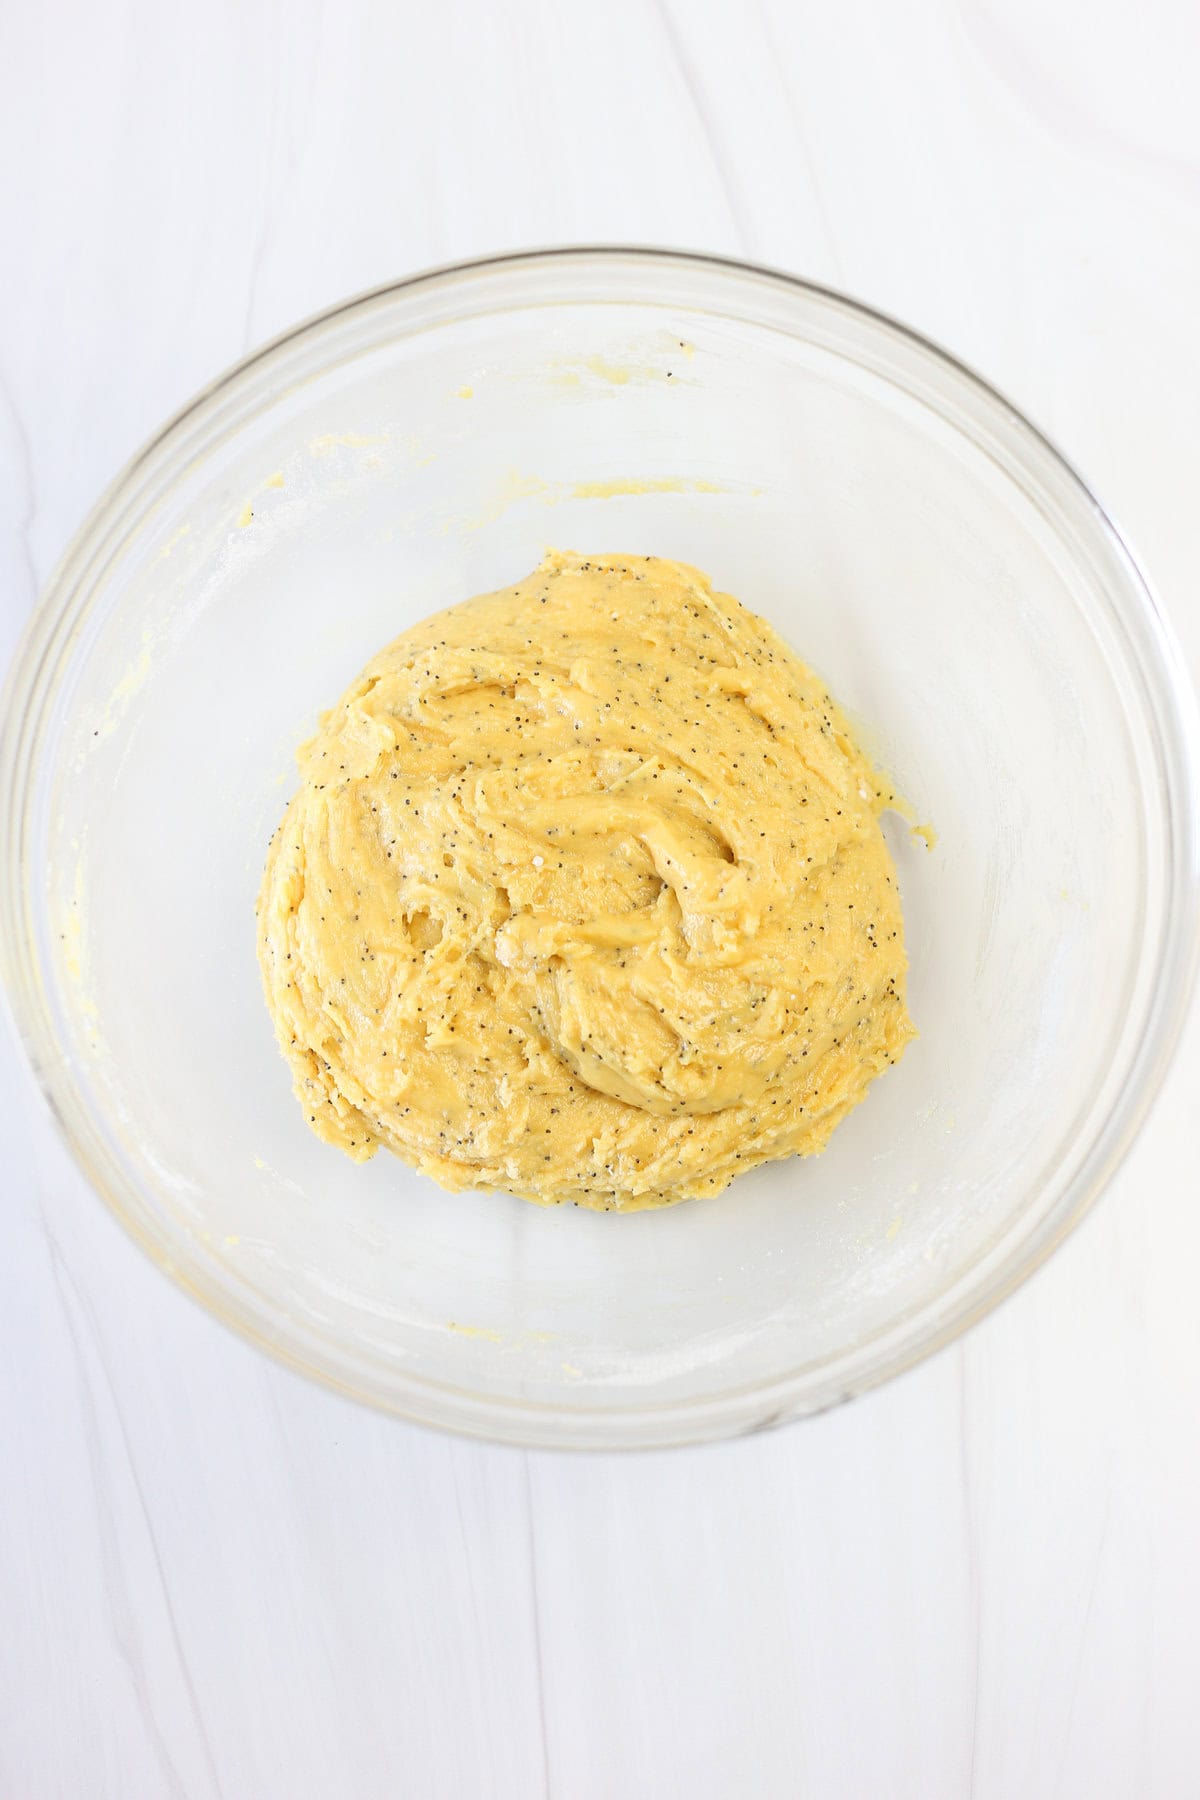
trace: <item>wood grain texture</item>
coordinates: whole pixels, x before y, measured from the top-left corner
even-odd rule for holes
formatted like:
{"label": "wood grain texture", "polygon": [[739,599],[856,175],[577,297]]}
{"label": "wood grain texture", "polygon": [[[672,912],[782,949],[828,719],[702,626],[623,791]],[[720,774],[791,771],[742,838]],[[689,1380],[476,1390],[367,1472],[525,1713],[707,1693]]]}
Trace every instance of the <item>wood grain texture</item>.
{"label": "wood grain texture", "polygon": [[[10,1037],[0,1046],[0,1444],[0,1796],[14,1800],[187,1796],[189,1800],[474,1800],[878,1796],[907,1800],[1178,1797],[1200,1793],[1200,1716],[1194,1698],[1199,1590],[1200,1224],[1192,1148],[1200,1037],[1195,1021],[1148,1127],[1099,1210],[1034,1282],[960,1346],[853,1408],[760,1441],[631,1459],[530,1456],[447,1441],[360,1411],[270,1365],[184,1302],[112,1224],[60,1148]],[[744,8],[679,0],[398,3],[259,0],[183,8],[55,0],[0,14],[0,245],[0,656],[7,656],[52,561],[115,466],[209,375],[292,320],[353,290],[444,259],[539,243],[615,239],[700,247],[758,258],[849,289],[936,336],[1007,389],[1092,476],[1136,542],[1200,671],[1195,421],[1200,411],[1200,116],[1194,104],[1200,13],[1186,0],[1141,9],[1073,0],[850,0],[841,8],[774,0]]]}

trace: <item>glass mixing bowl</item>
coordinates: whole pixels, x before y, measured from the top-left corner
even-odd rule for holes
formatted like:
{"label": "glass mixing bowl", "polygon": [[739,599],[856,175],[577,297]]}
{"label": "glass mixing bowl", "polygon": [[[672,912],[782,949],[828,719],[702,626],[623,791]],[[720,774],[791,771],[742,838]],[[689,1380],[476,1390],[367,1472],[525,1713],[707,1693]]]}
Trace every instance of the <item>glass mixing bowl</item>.
{"label": "glass mixing bowl", "polygon": [[[79,532],[29,628],[8,689],[0,767],[4,811],[3,956],[15,1017],[40,1081],[82,1167],[132,1233],[179,1284],[252,1340],[339,1389],[423,1422],[525,1444],[621,1446],[715,1438],[808,1413],[864,1389],[946,1343],[1033,1270],[1087,1208],[1129,1143],[1161,1074],[1185,1004],[1197,919],[1196,736],[1189,689],[1146,582],[1094,498],[1046,441],[988,386],[915,335],[841,297],[762,270],[662,252],[564,251],[448,269],[365,296],[291,332],[211,385],[135,459]],[[548,546],[684,558],[767,617],[824,676],[937,844],[888,822],[903,892],[918,1039],[817,1158],[759,1168],[716,1199],[630,1217],[543,1210],[503,1195],[447,1195],[386,1154],[359,1168],[309,1134],[274,1041],[255,966],[254,902],[265,850],[294,782],[293,750],[375,649],[425,613],[528,572]]]}

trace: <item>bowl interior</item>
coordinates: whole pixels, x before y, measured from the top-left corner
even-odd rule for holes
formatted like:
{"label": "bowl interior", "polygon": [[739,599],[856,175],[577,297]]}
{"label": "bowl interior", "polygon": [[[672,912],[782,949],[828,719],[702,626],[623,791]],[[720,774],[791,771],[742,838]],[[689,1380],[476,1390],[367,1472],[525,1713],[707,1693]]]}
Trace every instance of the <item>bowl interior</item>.
{"label": "bowl interior", "polygon": [[[820,1405],[933,1342],[1058,1231],[1144,1033],[1166,905],[1167,831],[1153,712],[1120,613],[1132,576],[1061,464],[995,398],[927,349],[830,298],[735,272],[640,265],[443,279],[364,303],[258,359],[175,427],[90,531],[87,612],[62,656],[40,737],[30,818],[40,990],[78,1101],[75,1141],[136,1232],[216,1310],[319,1374],[419,1417],[532,1441],[620,1442],[705,1435]],[[817,1159],[756,1170],[718,1199],[625,1219],[535,1208],[502,1195],[446,1195],[385,1154],[359,1169],[309,1136],[274,1043],[255,964],[254,901],[266,844],[294,783],[293,749],[372,652],[423,614],[526,573],[548,546],[681,557],[766,616],[825,677],[920,818],[937,831],[932,851],[898,818],[888,828],[902,883],[918,1040]]]}

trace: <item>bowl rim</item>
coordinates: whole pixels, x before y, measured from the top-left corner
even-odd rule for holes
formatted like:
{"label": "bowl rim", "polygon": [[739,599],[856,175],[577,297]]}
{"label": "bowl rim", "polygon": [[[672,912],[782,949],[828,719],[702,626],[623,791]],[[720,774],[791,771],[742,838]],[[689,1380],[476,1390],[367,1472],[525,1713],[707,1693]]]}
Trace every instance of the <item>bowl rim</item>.
{"label": "bowl rim", "polygon": [[[478,1439],[534,1447],[616,1449],[696,1443],[757,1431],[827,1410],[913,1367],[958,1338],[1029,1279],[1095,1203],[1132,1145],[1162,1082],[1188,1012],[1200,947],[1200,721],[1190,677],[1154,589],[1122,532],[1090,486],[1056,444],[985,377],[923,333],[836,289],[751,261],[701,252],[620,244],[583,244],[521,250],[441,265],[365,290],[303,319],[229,366],[188,400],[126,461],[74,532],[44,588],[17,644],[0,699],[0,977],[15,1030],[62,1138],[88,1182],[159,1268],[215,1318],[290,1368],[387,1413]],[[26,842],[38,749],[60,676],[94,599],[95,559],[139,513],[139,481],[192,425],[201,423],[252,371],[348,317],[466,277],[499,276],[532,265],[613,265],[621,258],[648,268],[672,266],[765,282],[781,293],[816,299],[898,340],[957,377],[1058,471],[1086,506],[1096,539],[1122,568],[1139,633],[1127,633],[1125,653],[1148,689],[1161,771],[1170,881],[1143,1027],[1119,1098],[1092,1138],[1054,1211],[987,1284],[957,1277],[940,1324],[902,1344],[903,1317],[842,1355],[823,1394],[805,1395],[806,1369],[687,1400],[601,1408],[500,1398],[393,1370],[386,1394],[361,1380],[369,1359],[340,1356],[338,1346],[305,1328],[289,1334],[269,1324],[265,1310],[236,1304],[197,1249],[193,1268],[183,1268],[123,1198],[120,1170],[97,1138],[68,1057],[57,1042],[41,976]]]}

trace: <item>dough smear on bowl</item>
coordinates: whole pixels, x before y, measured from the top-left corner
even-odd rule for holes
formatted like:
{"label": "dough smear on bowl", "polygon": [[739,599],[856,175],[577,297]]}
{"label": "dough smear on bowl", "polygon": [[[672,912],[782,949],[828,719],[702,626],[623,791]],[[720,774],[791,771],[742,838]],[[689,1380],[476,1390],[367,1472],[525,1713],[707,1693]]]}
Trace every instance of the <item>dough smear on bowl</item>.
{"label": "dough smear on bowl", "polygon": [[406,631],[373,659],[299,752],[302,783],[271,843],[259,900],[259,953],[267,1001],[308,1122],[321,1138],[364,1160],[382,1144],[447,1187],[497,1187],[536,1201],[632,1211],[713,1193],[761,1161],[816,1152],[915,1033],[904,1004],[906,963],[897,879],[878,821],[891,796],[819,680],[761,620],[690,567],[653,557],[552,555],[516,586],[462,603]]}

